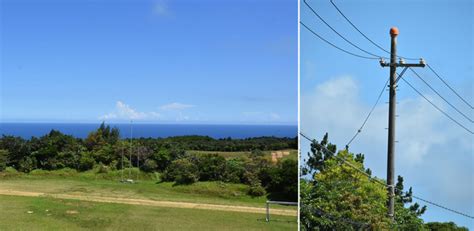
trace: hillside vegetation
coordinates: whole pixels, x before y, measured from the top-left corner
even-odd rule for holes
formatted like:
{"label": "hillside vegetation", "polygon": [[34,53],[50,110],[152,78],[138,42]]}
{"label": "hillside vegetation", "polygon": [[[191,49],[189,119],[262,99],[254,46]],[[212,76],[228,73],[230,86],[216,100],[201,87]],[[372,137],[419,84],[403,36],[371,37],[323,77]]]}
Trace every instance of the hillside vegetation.
{"label": "hillside vegetation", "polygon": [[[101,124],[96,131],[91,131],[85,139],[75,138],[54,130],[41,137],[33,137],[28,140],[17,137],[3,135],[0,141],[0,171],[4,171],[8,167],[24,173],[40,174],[49,171],[67,169],[62,172],[73,170],[79,172],[84,176],[91,172],[102,174],[97,176],[113,179],[121,178],[121,170],[126,169],[124,178],[128,178],[128,169],[135,169],[131,175],[135,176],[139,170],[141,175],[138,179],[148,179],[157,182],[170,182],[174,185],[189,185],[199,182],[221,182],[229,184],[244,184],[248,196],[258,197],[265,196],[273,200],[297,201],[298,166],[296,158],[283,158],[273,163],[266,155],[270,150],[297,149],[297,138],[264,137],[241,139],[214,139],[210,137],[198,136],[187,136],[164,138],[154,138],[120,139],[119,129]],[[232,155],[225,157],[217,152],[230,152],[228,151],[249,153],[245,155]],[[186,150],[200,151],[198,153]]]}

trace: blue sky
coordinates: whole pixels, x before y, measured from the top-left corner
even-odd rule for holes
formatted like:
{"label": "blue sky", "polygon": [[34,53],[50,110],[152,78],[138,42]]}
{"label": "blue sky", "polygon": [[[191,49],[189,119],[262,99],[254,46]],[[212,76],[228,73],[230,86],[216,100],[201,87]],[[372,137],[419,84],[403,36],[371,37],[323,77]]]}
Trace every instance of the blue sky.
{"label": "blue sky", "polygon": [[297,124],[297,3],[293,1],[196,1],[186,0],[164,1],[137,1],[127,0],[51,1],[2,0],[1,8],[1,117],[3,121],[78,122],[97,122],[103,120],[112,122],[133,120],[156,123],[254,124]]}
{"label": "blue sky", "polygon": [[[395,4],[391,1],[376,1],[334,0],[339,8],[370,38],[388,49],[390,45],[389,28],[396,25],[400,31],[398,38],[398,54],[410,57],[422,57],[472,105],[474,101],[473,92],[473,66],[474,62],[473,31],[474,3],[468,0],[450,1],[445,0],[425,1],[400,1]],[[474,167],[473,136],[455,124],[435,109],[408,86],[401,81],[398,93],[397,117],[396,174],[404,176],[406,188],[413,186],[414,194],[468,214],[474,214]],[[319,140],[328,132],[330,141],[342,148],[358,129],[372,106],[389,75],[389,69],[380,67],[378,60],[364,60],[343,53],[322,42],[301,26],[301,131]],[[386,155],[387,131],[388,95],[386,91],[360,136],[349,146],[352,152],[365,154],[366,166],[371,168],[376,176],[386,178]],[[308,0],[313,8],[330,24],[353,42],[374,53],[386,55],[354,30],[333,7],[329,1]],[[359,51],[342,40],[313,15],[309,9],[301,2],[301,20],[322,36],[343,48],[362,55]],[[408,70],[405,77],[418,89],[444,110],[470,129],[474,130],[472,124],[453,110]],[[473,119],[473,111],[464,104],[427,69],[417,68],[418,72],[438,91],[468,116]],[[426,221],[454,221],[458,224],[474,229],[474,221],[435,207],[428,205],[428,210],[422,218]],[[301,140],[303,157],[309,150],[309,142]]]}

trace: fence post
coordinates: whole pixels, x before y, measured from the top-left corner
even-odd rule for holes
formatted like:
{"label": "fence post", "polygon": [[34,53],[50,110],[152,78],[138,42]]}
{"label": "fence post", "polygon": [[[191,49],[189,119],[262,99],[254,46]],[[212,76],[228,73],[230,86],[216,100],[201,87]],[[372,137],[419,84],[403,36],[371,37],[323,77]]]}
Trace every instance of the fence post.
{"label": "fence post", "polygon": [[269,207],[269,203],[267,200],[266,205],[266,222],[269,222],[270,218]]}

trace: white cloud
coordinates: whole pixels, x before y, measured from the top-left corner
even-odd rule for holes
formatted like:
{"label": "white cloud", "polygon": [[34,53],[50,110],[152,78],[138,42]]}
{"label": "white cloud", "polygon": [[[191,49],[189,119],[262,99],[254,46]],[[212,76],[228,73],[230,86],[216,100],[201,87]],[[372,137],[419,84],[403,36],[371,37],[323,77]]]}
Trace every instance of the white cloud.
{"label": "white cloud", "polygon": [[164,105],[161,106],[160,109],[165,110],[182,110],[190,108],[195,107],[195,105],[186,104],[178,103],[179,102],[175,102],[173,103],[172,103]]}
{"label": "white cloud", "polygon": [[134,109],[121,101],[117,101],[116,104],[115,111],[104,115],[99,117],[99,119],[106,120],[116,119],[121,120],[125,119],[138,120],[144,120],[157,119],[161,117],[161,114],[156,112],[140,112]]}

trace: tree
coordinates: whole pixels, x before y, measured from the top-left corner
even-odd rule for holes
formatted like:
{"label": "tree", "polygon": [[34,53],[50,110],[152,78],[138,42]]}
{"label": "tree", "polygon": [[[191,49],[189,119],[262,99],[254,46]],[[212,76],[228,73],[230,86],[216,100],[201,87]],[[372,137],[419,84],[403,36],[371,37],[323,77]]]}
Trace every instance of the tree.
{"label": "tree", "polygon": [[[334,158],[333,150],[336,151],[336,146],[329,143],[327,133],[320,144],[315,141],[311,144],[311,152],[305,166],[304,173],[309,174],[308,178],[303,177],[301,185],[301,198],[302,208],[301,213],[302,225],[302,229],[307,230],[356,230],[361,228],[370,229],[388,229],[390,222],[386,216],[386,205],[387,196],[385,187],[371,181],[366,175],[344,163],[338,160],[343,159],[360,170],[365,171],[362,161],[362,156],[354,157],[354,154],[350,153],[346,150],[340,151],[336,154],[338,158]],[[321,147],[327,147],[329,151]]]}
{"label": "tree", "polygon": [[319,172],[324,170],[325,166],[324,164],[325,160],[329,159],[333,156],[336,151],[336,146],[328,142],[328,133],[326,133],[320,143],[313,141],[311,144],[311,153],[308,153],[309,158],[308,160],[304,160],[305,164],[302,169],[302,174],[304,175],[311,174],[315,174]]}
{"label": "tree", "polygon": [[158,166],[155,160],[151,159],[147,159],[141,167],[145,172],[152,172],[156,170]]}
{"label": "tree", "polygon": [[405,206],[412,203],[412,188],[410,187],[408,192],[404,192],[403,180],[403,176],[398,176],[397,182],[395,188],[395,221],[398,229],[411,230],[418,230],[423,229],[423,221],[420,217],[426,210],[426,206],[420,207],[418,203],[415,203],[407,208]]}
{"label": "tree", "polygon": [[93,158],[91,153],[86,151],[82,152],[81,151],[81,156],[79,162],[79,170],[81,171],[85,171],[89,170],[93,168],[95,163],[94,158]]}
{"label": "tree", "polygon": [[27,173],[37,168],[37,160],[33,157],[25,156],[19,163],[18,171],[19,170]]}
{"label": "tree", "polygon": [[271,180],[267,187],[267,191],[270,192],[269,199],[274,200],[293,201],[297,201],[298,197],[298,164],[296,160],[288,159],[279,162],[276,167],[271,168],[270,173],[271,177],[270,178]]}
{"label": "tree", "polygon": [[461,227],[457,226],[454,222],[429,222],[425,224],[425,228],[432,231],[467,231],[469,230],[465,227]]}
{"label": "tree", "polygon": [[204,154],[206,155],[199,156],[197,159],[197,166],[199,170],[199,179],[202,181],[212,181],[223,180],[223,176],[225,171],[226,165],[226,161],[224,157],[217,154]]}
{"label": "tree", "polygon": [[167,181],[175,181],[176,184],[191,184],[199,180],[199,174],[197,166],[191,162],[188,158],[184,158],[182,159],[178,159],[174,161],[169,165],[164,174],[164,180]]}
{"label": "tree", "polygon": [[228,160],[227,159],[223,176],[223,180],[227,182],[237,183],[241,183],[242,182],[244,178],[245,168],[245,161],[241,158],[233,158]]}
{"label": "tree", "polygon": [[156,161],[158,170],[162,170],[161,171],[165,170],[167,166],[171,163],[172,159],[172,155],[170,150],[166,148],[163,147],[158,150],[158,151],[153,153],[152,158]]}
{"label": "tree", "polygon": [[11,136],[7,136],[3,135],[1,140],[0,141],[0,149],[8,150],[7,166],[11,166],[15,168],[17,168],[19,162],[26,156],[30,153],[29,147],[27,141],[20,137]]}
{"label": "tree", "polygon": [[3,171],[7,166],[7,162],[9,154],[10,153],[6,150],[0,149],[0,171]]}
{"label": "tree", "polygon": [[[421,207],[416,203],[412,203],[412,197],[413,191],[411,187],[405,193],[403,183],[403,177],[399,176],[395,188],[395,223],[386,218],[386,208],[387,194],[385,182],[369,176],[372,172],[364,167],[364,155],[360,153],[355,155],[348,151],[348,147],[334,155],[337,146],[328,143],[328,136],[326,133],[320,144],[315,139],[311,145],[311,151],[304,167],[300,190],[302,207],[301,212],[302,227],[307,230],[313,229],[322,230],[329,230],[338,229],[350,230],[364,228],[375,229],[424,230],[423,220],[419,217],[426,211],[426,206]],[[356,166],[357,170],[349,165]]]}

